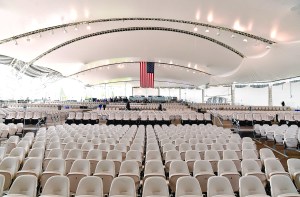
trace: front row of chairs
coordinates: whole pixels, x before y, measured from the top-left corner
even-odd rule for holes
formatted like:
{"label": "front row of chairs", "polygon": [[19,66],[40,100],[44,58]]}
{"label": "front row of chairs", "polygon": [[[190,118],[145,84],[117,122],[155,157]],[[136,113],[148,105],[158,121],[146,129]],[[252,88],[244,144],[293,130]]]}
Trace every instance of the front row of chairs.
{"label": "front row of chairs", "polygon": [[[25,197],[37,197],[37,177],[33,175],[23,175],[16,178],[7,194],[3,196],[10,197],[22,196]],[[42,192],[39,197],[47,197],[51,196],[60,197],[66,197],[70,196],[70,182],[67,176],[53,176],[48,179]],[[103,184],[101,178],[94,176],[87,176],[80,180],[74,197],[103,197]],[[272,197],[300,196],[297,191],[290,178],[284,175],[273,175],[270,181]],[[263,197],[268,197],[264,187],[256,176],[245,176],[240,178],[239,183],[239,196],[242,197],[258,196]],[[116,177],[111,184],[109,195],[111,197],[136,197],[136,189],[134,181],[131,177],[124,177]],[[234,193],[229,180],[225,177],[217,176],[213,176],[208,179],[208,186],[207,197],[214,197],[218,196],[235,197]],[[189,176],[184,176],[177,179],[175,197],[203,196],[198,180],[196,178]],[[144,183],[142,197],[151,197],[155,196],[164,197],[169,197],[169,191],[167,183],[165,179],[161,177],[149,177]],[[4,183],[4,176],[0,174],[0,187],[3,188]],[[3,193],[3,189],[0,192]]]}

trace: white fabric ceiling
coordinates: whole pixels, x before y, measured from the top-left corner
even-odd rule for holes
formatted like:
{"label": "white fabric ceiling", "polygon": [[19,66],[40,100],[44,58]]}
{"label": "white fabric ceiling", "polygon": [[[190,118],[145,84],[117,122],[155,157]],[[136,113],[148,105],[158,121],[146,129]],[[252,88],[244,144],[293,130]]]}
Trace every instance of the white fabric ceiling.
{"label": "white fabric ceiling", "polygon": [[[130,0],[126,1],[118,0],[107,1],[103,0],[63,0],[33,0],[25,1],[11,0],[9,1],[0,1],[0,22],[1,28],[0,41],[0,54],[53,69],[60,72],[65,76],[75,77],[87,84],[92,85],[114,81],[131,81],[135,84],[139,77],[139,61],[150,61],[161,62],[161,65],[156,67],[155,80],[163,82],[178,83],[178,85],[187,84],[197,86],[209,83],[213,85],[240,82],[266,81],[299,76],[300,69],[296,69],[300,66],[300,4],[299,0],[228,0],[224,1],[216,0],[191,0],[187,1],[179,0]],[[90,23],[91,30],[87,30],[88,24],[79,24],[77,30],[72,26],[42,32],[5,42],[1,41],[28,32],[76,22],[118,18],[155,18],[183,20],[189,22],[198,22],[217,27],[228,28],[276,42],[271,45],[249,37],[223,30],[198,26],[198,32],[194,31],[194,25],[184,23],[150,20],[130,20]],[[88,37],[65,45],[51,52],[50,49],[68,41],[87,35],[110,30],[131,27],[149,27],[170,28],[182,31],[195,33],[220,42],[224,46],[206,39],[184,33],[157,30],[153,31],[146,30],[117,32]],[[230,47],[244,56],[242,57],[227,47]],[[43,55],[47,50],[51,53]],[[235,38],[231,38],[234,33]],[[242,41],[247,38],[247,42]]]}

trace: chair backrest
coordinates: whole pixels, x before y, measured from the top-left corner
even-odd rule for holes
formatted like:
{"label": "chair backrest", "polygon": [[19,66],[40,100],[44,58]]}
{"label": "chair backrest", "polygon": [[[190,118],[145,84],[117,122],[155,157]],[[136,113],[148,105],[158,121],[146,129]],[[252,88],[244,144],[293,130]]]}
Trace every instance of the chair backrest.
{"label": "chair backrest", "polygon": [[236,166],[232,160],[220,160],[218,163],[218,174],[219,176],[224,173],[238,173]]}
{"label": "chair backrest", "polygon": [[92,149],[91,151],[90,149],[87,155],[86,159],[91,159],[100,161],[102,158],[102,151],[98,149]]}
{"label": "chair backrest", "polygon": [[47,180],[45,184],[41,195],[49,195],[66,196],[70,196],[70,185],[69,178],[65,176],[52,176]]}
{"label": "chair backrest", "polygon": [[241,165],[242,175],[245,176],[246,176],[247,173],[260,172],[261,172],[261,170],[258,164],[255,160],[247,159],[246,160],[242,160]]}
{"label": "chair backrest", "polygon": [[223,153],[223,159],[226,160],[224,159],[235,160],[239,160],[239,158],[236,152],[237,151],[231,150],[224,150]]}
{"label": "chair backrest", "polygon": [[103,183],[101,178],[94,176],[88,176],[83,178],[82,178],[79,183],[76,192],[76,196],[83,195],[88,195],[98,197],[102,197],[103,195]]}
{"label": "chair backrest", "polygon": [[126,161],[123,161],[120,168],[119,175],[124,174],[130,174],[139,175],[139,166],[137,162],[135,161],[130,160]]}
{"label": "chair backrest", "polygon": [[210,197],[220,195],[230,195],[234,196],[234,193],[231,185],[228,179],[228,178],[220,176],[213,176],[208,179],[208,182],[207,187],[208,185],[207,197]]}
{"label": "chair backrest", "polygon": [[244,197],[253,195],[266,195],[266,192],[264,187],[262,183],[258,177],[249,175],[250,176],[244,176],[239,179],[239,189],[240,197]]}
{"label": "chair backrest", "polygon": [[209,161],[205,160],[197,160],[199,161],[195,161],[194,166],[193,170],[194,169],[193,173],[194,175],[205,172],[207,173],[214,174],[214,172],[211,165]]}
{"label": "chair backrest", "polygon": [[145,180],[143,190],[143,197],[154,196],[168,197],[169,195],[168,185],[167,184],[165,179],[161,177],[149,177],[149,178]]}
{"label": "chair backrest", "polygon": [[[283,175],[274,175],[270,177],[271,195],[274,196],[278,196],[282,194],[298,194],[298,192],[291,179],[290,178],[290,177]],[[292,196],[294,195],[290,195],[288,196]]]}
{"label": "chair backrest", "polygon": [[102,173],[111,174],[114,178],[115,174],[115,166],[113,161],[109,160],[103,160],[99,161],[96,167],[94,175],[95,174]]}
{"label": "chair backrest", "polygon": [[215,150],[206,150],[204,155],[204,159],[207,160],[220,160],[220,158],[219,153]]}
{"label": "chair backrest", "polygon": [[181,177],[177,180],[176,187],[175,197],[188,196],[202,196],[202,192],[198,181],[195,177],[185,176],[186,177]]}
{"label": "chair backrest", "polygon": [[189,174],[189,170],[187,165],[186,162],[179,160],[178,161],[176,160],[174,161],[172,161],[170,165],[170,176],[176,174],[182,173],[183,174]]}
{"label": "chair backrest", "polygon": [[123,195],[127,196],[136,197],[136,191],[135,184],[133,179],[129,177],[124,176],[122,177],[118,177],[114,179],[113,179],[110,190],[109,195],[110,196],[114,196]]}
{"label": "chair backrest", "polygon": [[78,149],[72,149],[68,152],[67,157],[67,159],[81,159],[83,157],[83,153],[82,150]]}
{"label": "chair backrest", "polygon": [[291,158],[293,159],[289,159],[287,160],[288,170],[292,178],[292,176],[293,176],[295,172],[299,172],[300,170],[300,159],[299,159]]}
{"label": "chair backrest", "polygon": [[185,161],[189,161],[191,160],[195,161],[197,160],[201,160],[199,152],[195,150],[188,150],[185,155]]}
{"label": "chair backrest", "polygon": [[112,150],[108,152],[107,157],[106,159],[109,160],[113,160],[122,161],[122,152],[118,150]]}
{"label": "chair backrest", "polygon": [[65,160],[60,158],[55,158],[51,160],[50,160],[47,166],[45,171],[58,172],[62,175],[66,174],[65,173],[66,167]]}
{"label": "chair backrest", "polygon": [[84,159],[78,159],[74,161],[70,170],[70,173],[82,173],[88,176],[90,175],[90,162],[88,160]]}
{"label": "chair backrest", "polygon": [[0,196],[2,196],[4,187],[5,180],[5,176],[0,174]]}
{"label": "chair backrest", "polygon": [[12,194],[19,194],[34,197],[36,197],[37,189],[37,177],[33,175],[22,175],[18,177],[17,177],[11,186],[8,193],[9,195]]}

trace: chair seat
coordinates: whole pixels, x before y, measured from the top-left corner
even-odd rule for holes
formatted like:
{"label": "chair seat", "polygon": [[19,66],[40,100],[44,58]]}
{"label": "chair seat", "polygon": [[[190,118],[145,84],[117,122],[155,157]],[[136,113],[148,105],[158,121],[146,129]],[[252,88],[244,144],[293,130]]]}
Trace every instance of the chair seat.
{"label": "chair seat", "polygon": [[277,196],[279,197],[299,197],[300,195],[300,194],[290,193],[286,193],[288,194],[283,194]]}
{"label": "chair seat", "polygon": [[48,194],[50,195],[42,195],[38,197],[64,197],[66,196],[58,195],[52,195]]}
{"label": "chair seat", "polygon": [[263,194],[255,194],[253,195],[249,195],[245,197],[270,197],[270,196]]}
{"label": "chair seat", "polygon": [[20,194],[7,194],[9,195],[5,195],[5,197],[31,197],[26,195]]}
{"label": "chair seat", "polygon": [[[92,195],[75,195],[75,197],[96,197],[98,196]],[[99,196],[100,196],[100,195],[99,194]]]}

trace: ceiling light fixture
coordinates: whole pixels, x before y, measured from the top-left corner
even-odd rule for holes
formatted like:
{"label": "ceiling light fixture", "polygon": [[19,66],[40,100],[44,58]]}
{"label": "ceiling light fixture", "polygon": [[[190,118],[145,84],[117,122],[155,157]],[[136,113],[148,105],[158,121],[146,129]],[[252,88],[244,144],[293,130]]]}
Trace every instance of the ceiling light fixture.
{"label": "ceiling light fixture", "polygon": [[18,43],[16,39],[15,41],[15,45],[18,45]]}
{"label": "ceiling light fixture", "polygon": [[65,27],[64,28],[64,33],[67,33],[67,31]]}
{"label": "ceiling light fixture", "polygon": [[247,38],[245,38],[244,37],[243,42],[248,42]]}
{"label": "ceiling light fixture", "polygon": [[267,45],[266,48],[267,49],[271,49],[271,46]]}
{"label": "ceiling light fixture", "polygon": [[209,29],[207,27],[205,31],[207,33],[209,33]]}
{"label": "ceiling light fixture", "polygon": [[215,34],[218,36],[220,36],[220,29],[217,30],[219,31]]}
{"label": "ceiling light fixture", "polygon": [[233,33],[231,36],[231,38],[235,38],[236,37]]}
{"label": "ceiling light fixture", "polygon": [[189,62],[188,67],[191,67],[191,64]]}
{"label": "ceiling light fixture", "polygon": [[77,31],[78,30],[78,26],[76,24],[74,29]]}
{"label": "ceiling light fixture", "polygon": [[195,33],[196,32],[198,31],[198,27],[196,25],[194,28]]}
{"label": "ceiling light fixture", "polygon": [[30,42],[30,37],[28,35],[26,41],[29,42]]}
{"label": "ceiling light fixture", "polygon": [[87,30],[90,30],[91,28],[90,24],[88,22],[87,26]]}

